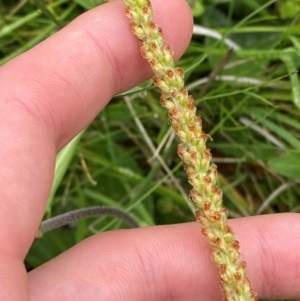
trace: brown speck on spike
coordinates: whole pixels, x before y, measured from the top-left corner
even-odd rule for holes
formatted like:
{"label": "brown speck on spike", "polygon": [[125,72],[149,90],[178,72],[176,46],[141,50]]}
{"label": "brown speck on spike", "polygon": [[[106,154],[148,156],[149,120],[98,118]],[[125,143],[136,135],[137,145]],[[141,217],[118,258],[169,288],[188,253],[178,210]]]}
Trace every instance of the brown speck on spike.
{"label": "brown speck on spike", "polygon": [[246,268],[247,264],[244,260],[241,260],[240,267],[244,269]]}
{"label": "brown speck on spike", "polygon": [[149,6],[145,5],[142,7],[142,11],[144,14],[148,14],[149,10]]}
{"label": "brown speck on spike", "polygon": [[212,164],[210,168],[211,171],[216,172],[217,172],[217,165],[216,164]]}
{"label": "brown speck on spike", "polygon": [[184,72],[182,68],[181,67],[177,67],[175,68],[176,74],[177,74],[181,77],[183,78],[184,76]]}
{"label": "brown speck on spike", "polygon": [[180,129],[179,125],[175,124],[173,124],[173,129],[178,136],[178,134]]}
{"label": "brown speck on spike", "polygon": [[150,67],[154,67],[156,64],[154,60],[149,60],[149,63]]}
{"label": "brown speck on spike", "polygon": [[174,118],[177,114],[178,113],[178,109],[174,106],[175,107],[170,108],[168,112],[169,114],[170,119]]}
{"label": "brown speck on spike", "polygon": [[193,189],[191,189],[189,194],[190,198],[194,201],[194,199],[197,195],[197,192]]}
{"label": "brown speck on spike", "polygon": [[153,29],[152,30],[157,28],[156,24],[155,23],[151,21],[150,23],[149,21],[149,28]]}
{"label": "brown speck on spike", "polygon": [[156,43],[154,42],[150,42],[150,47],[154,50],[156,50],[158,47]]}
{"label": "brown speck on spike", "polygon": [[226,208],[224,207],[222,208],[220,208],[219,212],[227,217],[228,216],[228,212]]}
{"label": "brown speck on spike", "polygon": [[225,274],[226,274],[227,266],[227,264],[225,263],[221,263],[220,265],[219,272],[221,276]]}
{"label": "brown speck on spike", "polygon": [[217,186],[215,186],[215,188],[214,186],[212,190],[213,194],[217,195],[221,195],[222,193],[221,189]]}
{"label": "brown speck on spike", "polygon": [[235,272],[237,273],[234,273],[235,280],[238,282],[240,282],[242,278],[241,274],[239,272]]}
{"label": "brown speck on spike", "polygon": [[174,75],[173,71],[170,69],[169,68],[166,72],[166,75],[170,78],[172,78]]}
{"label": "brown speck on spike", "polygon": [[201,223],[202,223],[201,218],[202,220],[202,214],[200,210],[196,210],[195,213],[197,220],[198,221]]}
{"label": "brown speck on spike", "polygon": [[191,156],[193,159],[197,159],[198,154],[197,153],[196,151],[190,151]]}
{"label": "brown speck on spike", "polygon": [[211,158],[212,156],[209,148],[207,148],[204,152],[204,156],[206,160],[211,160]]}
{"label": "brown speck on spike", "polygon": [[[128,5],[127,7],[126,5],[125,10],[126,16],[127,14],[130,18],[131,13],[131,9]],[[131,23],[131,22],[130,21],[130,23]]]}
{"label": "brown speck on spike", "polygon": [[196,116],[196,119],[195,117],[196,122],[200,125],[202,125],[202,118],[200,116]]}
{"label": "brown speck on spike", "polygon": [[204,176],[203,179],[206,185],[210,185],[212,182],[211,178],[208,176]]}
{"label": "brown speck on spike", "polygon": [[188,127],[191,132],[195,132],[196,128],[196,125],[194,124],[189,124]]}
{"label": "brown speck on spike", "polygon": [[231,245],[235,250],[239,251],[240,245],[239,247],[239,242],[236,240],[234,240],[231,244]]}
{"label": "brown speck on spike", "polygon": [[206,201],[204,204],[204,211],[209,211],[211,207],[211,203]]}
{"label": "brown speck on spike", "polygon": [[186,96],[187,94],[187,92],[185,88],[183,87],[181,87],[178,89],[178,93],[182,95],[182,96]]}
{"label": "brown speck on spike", "polygon": [[177,150],[178,154],[182,155],[185,149],[185,148],[183,144],[179,144],[177,147]]}
{"label": "brown speck on spike", "polygon": [[221,239],[219,237],[216,237],[212,238],[212,241],[215,245],[220,246],[221,242]]}
{"label": "brown speck on spike", "polygon": [[228,234],[229,233],[233,234],[233,231],[231,227],[227,225],[226,224],[225,230]]}
{"label": "brown speck on spike", "polygon": [[[193,110],[195,107],[194,100],[193,96],[189,95],[188,99],[188,103],[187,105],[189,109],[189,110]],[[201,119],[199,116],[198,118],[196,117],[196,121],[197,119],[200,118],[201,121]]]}
{"label": "brown speck on spike", "polygon": [[202,226],[201,231],[204,236],[207,236],[208,234],[207,229],[203,227]]}
{"label": "brown speck on spike", "polygon": [[154,85],[159,86],[160,78],[156,76],[153,76],[152,80],[153,80]]}
{"label": "brown speck on spike", "polygon": [[210,216],[212,220],[216,221],[220,221],[221,217],[221,215],[217,212],[215,212],[210,215]]}
{"label": "brown speck on spike", "polygon": [[167,102],[167,98],[163,93],[160,97],[160,101],[163,106],[165,107]]}

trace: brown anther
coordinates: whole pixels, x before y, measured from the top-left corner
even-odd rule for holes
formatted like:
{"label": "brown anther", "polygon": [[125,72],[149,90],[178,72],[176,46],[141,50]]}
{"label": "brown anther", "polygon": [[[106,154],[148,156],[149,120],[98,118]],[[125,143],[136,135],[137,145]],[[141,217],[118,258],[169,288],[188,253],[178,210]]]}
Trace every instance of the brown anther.
{"label": "brown anther", "polygon": [[[187,172],[187,176],[189,181],[193,181],[195,177],[195,174],[191,172]],[[193,191],[195,190],[190,190]]]}
{"label": "brown anther", "polygon": [[193,160],[197,159],[197,151],[190,151],[190,156],[191,154],[192,159],[195,159]]}
{"label": "brown anther", "polygon": [[148,14],[149,10],[149,9],[148,5],[145,5],[142,7],[142,11],[144,14]]}
{"label": "brown anther", "polygon": [[151,49],[156,50],[158,47],[156,43],[152,41],[151,43],[150,41],[149,47],[150,45]]}
{"label": "brown anther", "polygon": [[212,243],[218,246],[220,246],[221,240],[219,237],[213,237],[215,238],[211,239]]}
{"label": "brown anther", "polygon": [[135,27],[138,25],[132,21],[130,21],[130,26],[132,30],[135,30]]}
{"label": "brown anther", "polygon": [[235,272],[237,273],[234,273],[234,277],[236,281],[237,282],[241,281],[242,277],[240,273],[239,272]]}
{"label": "brown anther", "polygon": [[142,10],[143,14],[147,14],[148,12],[148,6],[146,5],[145,4],[142,8]]}
{"label": "brown anther", "polygon": [[176,68],[175,69],[176,74],[183,78],[184,76],[184,72],[182,68],[178,67]]}
{"label": "brown anther", "polygon": [[215,212],[210,215],[210,216],[212,220],[216,221],[220,221],[221,217],[222,216],[218,213],[220,212]]}
{"label": "brown anther", "polygon": [[147,56],[147,52],[142,46],[140,49],[140,52],[143,58],[146,58]]}
{"label": "brown anther", "polygon": [[204,211],[209,211],[211,208],[211,203],[206,201],[205,203],[204,201]]}
{"label": "brown anther", "polygon": [[[130,6],[126,6],[125,8],[125,12],[127,15],[131,15],[131,10]],[[131,22],[130,21],[130,23],[131,23]]]}
{"label": "brown anther", "polygon": [[200,210],[196,210],[195,213],[197,221],[199,221],[201,224],[202,222],[203,215]]}
{"label": "brown anther", "polygon": [[173,129],[177,135],[178,135],[180,128],[181,127],[177,124],[172,124]]}
{"label": "brown anther", "polygon": [[169,52],[173,52],[170,46],[169,45],[165,45],[164,48],[164,50]]}
{"label": "brown anther", "polygon": [[163,35],[163,32],[161,28],[158,28],[158,32],[162,35]]}
{"label": "brown anther", "polygon": [[149,28],[153,29],[151,30],[156,29],[157,26],[156,25],[153,21],[150,21],[149,24]]}
{"label": "brown anther", "polygon": [[192,95],[189,95],[188,98],[188,102],[187,106],[189,110],[193,110],[195,107],[194,103],[194,99]]}
{"label": "brown anther", "polygon": [[174,72],[170,69],[169,68],[166,72],[166,75],[170,78],[172,78],[174,76]]}
{"label": "brown anther", "polygon": [[207,237],[208,234],[207,229],[208,228],[202,227],[201,230],[202,234]]}
{"label": "brown anther", "polygon": [[240,267],[244,269],[245,267],[246,269],[247,264],[244,260],[241,260]]}
{"label": "brown anther", "polygon": [[154,59],[150,59],[148,62],[152,69],[153,68],[156,66],[156,61]]}
{"label": "brown anther", "polygon": [[174,106],[170,108],[169,109],[168,111],[169,117],[171,119],[176,115],[178,114],[178,109]]}
{"label": "brown anther", "polygon": [[185,146],[183,144],[179,144],[177,147],[177,151],[179,155],[182,155],[183,154],[185,150]]}
{"label": "brown anther", "polygon": [[184,96],[186,96],[187,92],[185,88],[183,87],[181,87],[178,89],[178,93]]}
{"label": "brown anther", "polygon": [[206,185],[210,185],[212,182],[211,178],[208,176],[204,176],[203,179]]}
{"label": "brown anther", "polygon": [[214,186],[212,190],[212,193],[216,195],[221,195],[222,193],[221,189],[217,186]]}
{"label": "brown anther", "polygon": [[236,240],[234,240],[231,244],[232,247],[237,251],[239,251],[240,245],[239,247],[239,242]]}
{"label": "brown anther", "polygon": [[226,216],[227,217],[228,216],[228,212],[226,208],[225,207],[221,207],[219,211],[221,214]]}
{"label": "brown anther", "polygon": [[219,266],[219,270],[220,276],[224,275],[225,273],[226,275],[227,265],[226,263],[221,263]]}
{"label": "brown anther", "polygon": [[212,156],[209,148],[205,149],[205,150],[203,154],[206,160],[210,160]]}
{"label": "brown anther", "polygon": [[157,86],[159,86],[159,84],[161,81],[161,79],[159,77],[155,76],[153,76],[152,81],[153,79],[153,83]]}
{"label": "brown anther", "polygon": [[195,119],[198,124],[202,125],[202,120],[200,116],[196,116],[196,118]]}
{"label": "brown anther", "polygon": [[163,95],[160,96],[160,103],[163,104],[161,105],[165,107],[168,99],[167,99],[166,95],[161,94]]}
{"label": "brown anther", "polygon": [[189,123],[188,128],[191,132],[195,132],[196,128],[196,125],[194,124],[190,124]]}
{"label": "brown anther", "polygon": [[204,140],[206,140],[207,136],[205,133],[205,132],[202,131],[199,135],[199,139]]}
{"label": "brown anther", "polygon": [[227,233],[234,234],[234,233],[231,227],[227,225],[225,226],[225,230]]}
{"label": "brown anther", "polygon": [[189,194],[190,198],[194,201],[194,200],[197,196],[197,192],[193,189],[191,189]]}
{"label": "brown anther", "polygon": [[172,90],[171,92],[171,96],[174,98],[176,98],[177,94],[178,96],[178,91],[176,90]]}

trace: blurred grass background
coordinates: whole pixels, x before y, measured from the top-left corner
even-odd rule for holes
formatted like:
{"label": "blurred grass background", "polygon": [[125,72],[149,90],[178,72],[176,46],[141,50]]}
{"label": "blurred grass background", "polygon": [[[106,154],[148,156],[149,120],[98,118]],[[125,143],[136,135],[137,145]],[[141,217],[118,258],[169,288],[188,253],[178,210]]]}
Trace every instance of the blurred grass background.
{"label": "blurred grass background", "polygon": [[[187,87],[194,96],[200,113],[204,121],[204,129],[212,138],[208,143],[219,169],[219,183],[224,192],[224,202],[232,218],[258,214],[300,212],[300,90],[297,70],[300,66],[300,0],[271,1],[259,0],[189,0],[195,21],[194,34],[190,46],[178,64],[185,69]],[[188,194],[190,188],[176,151],[177,141],[170,130],[166,112],[159,104],[159,93],[149,80],[138,87],[115,97],[86,130],[80,134],[58,155],[55,181],[45,214],[45,219],[70,210],[96,205],[110,205],[127,211],[143,226],[158,224],[181,223],[195,220]],[[56,32],[85,11],[103,3],[99,0],[14,0],[0,0],[0,65],[27,50]],[[125,226],[118,220],[106,217],[80,221],[75,225],[53,231],[34,243],[26,259],[27,269],[32,269],[57,255],[88,236],[98,232]]]}

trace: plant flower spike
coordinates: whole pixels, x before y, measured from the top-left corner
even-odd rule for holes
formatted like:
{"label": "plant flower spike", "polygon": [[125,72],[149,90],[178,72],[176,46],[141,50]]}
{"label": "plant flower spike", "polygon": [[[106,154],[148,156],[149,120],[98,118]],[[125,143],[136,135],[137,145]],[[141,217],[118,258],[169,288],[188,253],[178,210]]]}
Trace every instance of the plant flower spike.
{"label": "plant flower spike", "polygon": [[245,272],[246,262],[241,259],[238,242],[234,237],[233,231],[227,224],[227,211],[222,205],[222,192],[217,185],[217,166],[211,163],[211,152],[206,146],[207,135],[202,130],[202,122],[200,117],[196,115],[196,109],[193,98],[184,88],[184,71],[174,65],[173,52],[169,46],[165,45],[161,29],[153,21],[151,4],[149,0],[123,0],[126,7],[126,13],[130,20],[130,24],[133,32],[141,43],[141,54],[148,62],[154,72],[153,82],[162,91],[161,103],[168,111],[169,120],[175,132],[183,144],[178,145],[178,153],[183,162],[191,187],[190,196],[198,208],[196,215],[197,219],[202,225],[202,232],[207,238],[212,248],[211,252],[213,260],[218,267],[221,280],[221,284],[226,300],[231,301],[256,301],[255,293],[251,288]]}

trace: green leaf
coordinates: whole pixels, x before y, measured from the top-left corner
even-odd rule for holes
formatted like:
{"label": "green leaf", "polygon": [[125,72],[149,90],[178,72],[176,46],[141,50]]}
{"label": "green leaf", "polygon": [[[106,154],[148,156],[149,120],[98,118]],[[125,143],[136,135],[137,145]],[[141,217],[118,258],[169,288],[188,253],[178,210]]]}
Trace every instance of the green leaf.
{"label": "green leaf", "polygon": [[80,5],[87,10],[91,9],[99,5],[104,3],[104,1],[102,0],[75,0],[73,1]]}
{"label": "green leaf", "polygon": [[204,10],[204,6],[203,5],[202,0],[188,0],[188,3],[190,6],[194,17],[197,17],[203,14]]}
{"label": "green leaf", "polygon": [[278,7],[279,13],[281,18],[285,19],[289,18],[293,18],[299,13],[300,7],[300,1],[298,0],[287,0],[283,1],[278,1]]}
{"label": "green leaf", "polygon": [[268,161],[268,165],[278,172],[280,174],[293,179],[299,179],[300,177],[300,154],[293,154],[289,153],[276,158],[272,159]]}

